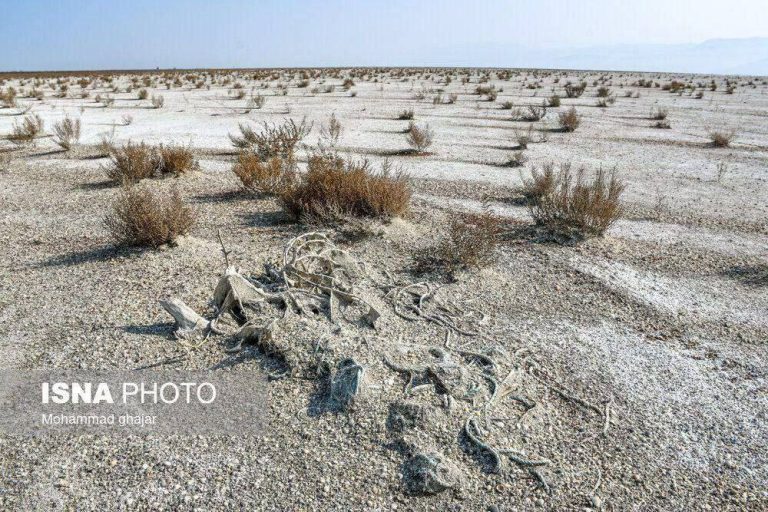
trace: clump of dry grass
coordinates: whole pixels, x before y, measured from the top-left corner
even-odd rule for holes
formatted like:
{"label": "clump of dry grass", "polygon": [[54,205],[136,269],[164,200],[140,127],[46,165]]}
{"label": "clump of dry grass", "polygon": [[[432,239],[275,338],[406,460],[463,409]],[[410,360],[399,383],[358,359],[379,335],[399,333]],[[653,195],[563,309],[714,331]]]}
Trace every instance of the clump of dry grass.
{"label": "clump of dry grass", "polygon": [[504,164],[505,167],[510,167],[514,168],[521,167],[528,161],[528,157],[524,153],[523,151],[516,151],[512,153],[512,154]]}
{"label": "clump of dry grass", "polygon": [[415,123],[411,122],[406,133],[406,141],[411,147],[415,153],[422,154],[433,144],[434,133],[427,124],[421,127]]}
{"label": "clump of dry grass", "polygon": [[112,210],[104,219],[104,223],[115,243],[120,246],[135,246],[158,247],[162,245],[172,243],[180,236],[188,233],[194,223],[195,217],[193,210],[185,203],[176,188],[167,193],[158,192],[154,193],[145,187],[134,186],[124,188],[113,205]]}
{"label": "clump of dry grass", "polygon": [[652,108],[650,114],[650,119],[655,120],[661,121],[666,119],[668,115],[668,109],[663,107],[659,107],[655,108]]}
{"label": "clump of dry grass", "polygon": [[161,95],[152,95],[150,102],[151,101],[152,108],[157,109],[162,108],[164,105],[164,97]]}
{"label": "clump of dry grass", "polygon": [[398,116],[398,120],[413,120],[414,118],[414,110],[412,109],[406,109],[401,112]]}
{"label": "clump of dry grass", "polygon": [[581,84],[575,85],[571,83],[567,83],[564,87],[567,98],[577,98],[581,96],[584,92],[586,88],[586,83],[582,82]]}
{"label": "clump of dry grass", "polygon": [[709,131],[708,136],[711,142],[712,146],[717,147],[729,147],[735,138],[736,134],[736,130],[730,129],[732,130],[713,130]]}
{"label": "clump of dry grass", "polygon": [[181,146],[165,146],[161,145],[155,152],[154,156],[155,170],[162,174],[171,174],[177,177],[197,168],[199,165],[195,158],[190,148]]}
{"label": "clump of dry grass", "polygon": [[407,175],[401,171],[393,172],[389,164],[385,163],[380,171],[374,171],[367,160],[360,161],[346,160],[337,154],[325,151],[315,153],[310,157],[307,167],[307,172],[281,193],[280,198],[285,209],[296,218],[321,223],[333,222],[348,217],[370,217],[387,218],[405,215],[409,208],[411,193]]}
{"label": "clump of dry grass", "polygon": [[294,154],[296,145],[311,132],[312,126],[304,119],[298,124],[290,118],[281,125],[271,125],[264,121],[262,132],[257,133],[248,125],[239,123],[240,136],[230,134],[229,138],[234,146],[240,149],[254,152],[263,162],[275,156],[286,158]]}
{"label": "clump of dry grass", "polygon": [[62,148],[67,151],[71,149],[71,147],[79,141],[81,133],[81,123],[80,119],[73,120],[66,116],[63,120],[53,126],[54,136],[54,141]]}
{"label": "clump of dry grass", "polygon": [[104,170],[110,180],[117,184],[131,184],[150,177],[155,173],[157,161],[153,149],[143,143],[137,145],[129,142],[120,147],[109,144],[105,144],[105,148],[108,152],[111,161],[104,168]]}
{"label": "clump of dry grass", "polygon": [[5,108],[12,108],[16,107],[17,102],[16,101],[17,94],[16,90],[12,87],[8,87],[5,91],[0,91],[0,104]]}
{"label": "clump of dry grass", "polygon": [[621,214],[623,209],[620,198],[625,186],[616,176],[615,171],[608,173],[602,169],[598,170],[591,181],[585,178],[585,172],[582,168],[573,173],[570,164],[561,164],[559,171],[555,171],[553,164],[545,165],[541,171],[532,168],[532,178],[524,181],[523,194],[529,201],[529,210],[536,224],[545,228],[553,234],[579,239],[602,235]]}
{"label": "clump of dry grass", "polygon": [[496,255],[495,251],[503,225],[503,220],[499,217],[486,212],[480,214],[468,213],[453,214],[450,220],[448,232],[436,245],[417,251],[415,255],[416,271],[420,273],[429,272],[436,270],[446,272],[452,275],[460,270],[485,267],[493,262]]}
{"label": "clump of dry grass", "polygon": [[244,188],[252,193],[271,194],[280,194],[285,192],[296,182],[296,163],[292,156],[284,158],[279,156],[274,156],[266,161],[262,161],[258,156],[250,152],[244,151],[239,154],[237,162],[233,166],[233,172],[240,180]]}
{"label": "clump of dry grass", "polygon": [[550,107],[559,107],[561,104],[561,98],[556,94],[554,94],[548,99],[547,104]]}
{"label": "clump of dry grass", "polygon": [[325,123],[321,128],[321,137],[327,141],[329,145],[334,146],[336,145],[343,131],[343,127],[340,121],[336,118],[335,114],[332,114],[327,125]]}
{"label": "clump of dry grass", "polygon": [[147,89],[143,88],[138,91],[137,96],[138,100],[145,100],[147,99],[149,95]]}
{"label": "clump of dry grass", "polygon": [[44,127],[44,123],[41,117],[36,114],[26,116],[21,124],[15,122],[11,133],[7,137],[8,140],[13,143],[19,145],[34,144],[36,139],[43,131]]}
{"label": "clump of dry grass", "polygon": [[559,113],[558,119],[560,127],[563,131],[572,132],[576,130],[579,126],[581,122],[581,117],[576,111],[575,107],[571,107],[570,109],[564,112]]}

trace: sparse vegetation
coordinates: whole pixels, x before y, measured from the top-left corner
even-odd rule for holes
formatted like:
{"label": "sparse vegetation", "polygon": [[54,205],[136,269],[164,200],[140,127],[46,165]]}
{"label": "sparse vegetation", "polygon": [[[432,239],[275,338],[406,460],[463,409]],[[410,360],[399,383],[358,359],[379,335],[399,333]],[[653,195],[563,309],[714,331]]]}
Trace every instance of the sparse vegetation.
{"label": "sparse vegetation", "polygon": [[150,191],[147,187],[131,186],[123,189],[112,207],[112,211],[105,217],[104,223],[116,245],[121,246],[131,246],[156,247],[172,243],[180,236],[187,234],[193,225],[195,216],[193,210],[185,204],[178,190],[174,188],[168,193]]}
{"label": "sparse vegetation", "polygon": [[413,120],[414,118],[414,113],[413,109],[406,109],[408,110],[403,110],[398,116],[398,120]]}
{"label": "sparse vegetation", "polygon": [[417,154],[422,154],[433,144],[433,133],[428,124],[420,127],[415,123],[411,121],[406,136],[406,141]]}
{"label": "sparse vegetation", "polygon": [[528,161],[528,157],[524,153],[523,151],[516,151],[512,153],[512,156],[505,162],[504,167],[513,167],[511,168],[522,167]]}
{"label": "sparse vegetation", "polygon": [[559,113],[558,117],[560,128],[564,131],[568,132],[572,132],[576,130],[579,126],[581,122],[581,117],[576,111],[575,107],[571,107],[570,109],[564,112]]}
{"label": "sparse vegetation", "polygon": [[442,238],[438,244],[416,252],[415,257],[417,271],[422,273],[437,270],[446,272],[451,275],[464,269],[485,267],[494,261],[503,221],[497,216],[485,212],[478,214],[472,214],[468,213],[452,215],[447,235]]}
{"label": "sparse vegetation", "polygon": [[275,195],[284,193],[296,182],[296,165],[292,156],[286,157],[274,156],[263,162],[256,154],[244,150],[238,155],[238,159],[232,169],[234,173],[240,180],[244,188],[249,192]]}
{"label": "sparse vegetation", "polygon": [[80,119],[73,120],[67,116],[63,120],[53,126],[54,136],[54,141],[65,150],[70,150],[72,146],[79,141],[81,134],[81,123]]}
{"label": "sparse vegetation", "polygon": [[44,123],[41,117],[36,114],[26,116],[21,123],[15,122],[11,133],[7,137],[8,140],[13,143],[19,145],[35,144],[36,138],[44,131]]}
{"label": "sparse vegetation", "polygon": [[657,120],[661,121],[666,119],[668,115],[668,109],[661,107],[651,108],[650,119]]}
{"label": "sparse vegetation", "polygon": [[728,130],[713,130],[709,131],[708,136],[711,142],[711,145],[715,147],[729,147],[735,138],[736,134],[736,131],[732,129]]}
{"label": "sparse vegetation", "polygon": [[312,126],[303,119],[298,125],[294,120],[290,119],[279,125],[271,125],[264,121],[262,132],[257,133],[247,124],[239,124],[240,136],[229,134],[230,140],[235,147],[254,152],[263,162],[275,156],[283,158],[288,158],[292,156],[298,143],[311,132]]}
{"label": "sparse vegetation", "polygon": [[389,164],[385,163],[380,171],[374,171],[368,161],[354,161],[329,152],[319,152],[312,155],[309,160],[306,173],[295,183],[279,195],[286,210],[296,218],[311,222],[327,223],[337,221],[346,217],[371,217],[386,218],[404,215],[409,209],[411,193],[407,175],[400,171],[393,172]]}
{"label": "sparse vegetation", "polygon": [[190,148],[181,146],[166,146],[160,145],[157,149],[153,157],[155,170],[161,174],[170,174],[177,177],[197,168],[199,164],[195,159],[193,154]]}
{"label": "sparse vegetation", "polygon": [[334,146],[338,143],[340,137],[343,131],[343,127],[334,114],[332,114],[327,124],[323,124],[321,128],[321,136],[329,145]]}
{"label": "sparse vegetation", "polygon": [[152,108],[157,109],[161,109],[164,105],[164,97],[161,95],[152,95],[151,100],[151,104]]}
{"label": "sparse vegetation", "polygon": [[583,168],[573,173],[570,164],[564,164],[556,171],[553,164],[547,164],[540,170],[532,169],[530,179],[524,181],[523,194],[529,200],[529,210],[536,224],[556,235],[579,239],[602,235],[621,214],[623,209],[620,197],[625,187],[614,172],[609,173],[601,169],[597,171],[592,179],[587,179]]}
{"label": "sparse vegetation", "polygon": [[156,169],[156,159],[153,151],[151,147],[143,143],[139,144],[133,144],[129,142],[124,145],[119,147],[109,144],[107,146],[110,162],[103,168],[109,179],[116,184],[123,185],[136,183],[141,180],[152,177]]}
{"label": "sparse vegetation", "polygon": [[564,87],[567,98],[577,98],[581,96],[584,92],[586,88],[586,83],[582,83],[578,85],[570,84],[572,83],[567,83]]}

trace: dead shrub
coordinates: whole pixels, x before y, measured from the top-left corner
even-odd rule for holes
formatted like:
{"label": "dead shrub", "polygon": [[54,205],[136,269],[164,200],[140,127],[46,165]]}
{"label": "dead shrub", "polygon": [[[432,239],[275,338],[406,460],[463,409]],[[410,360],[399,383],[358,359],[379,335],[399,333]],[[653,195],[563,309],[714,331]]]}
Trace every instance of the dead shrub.
{"label": "dead shrub", "polygon": [[244,188],[252,193],[271,194],[277,195],[286,192],[296,180],[296,163],[292,156],[285,158],[278,156],[274,156],[266,161],[262,161],[258,156],[250,152],[244,151],[239,154],[237,162],[233,166],[233,172],[240,180]]}
{"label": "dead shrub", "polygon": [[585,170],[581,168],[573,174],[570,164],[562,164],[558,172],[554,172],[554,165],[549,164],[540,172],[533,168],[531,179],[524,182],[523,193],[529,200],[529,210],[536,224],[547,229],[550,233],[572,239],[582,239],[594,236],[601,236],[621,214],[623,208],[620,198],[625,186],[616,176],[615,171],[608,173],[602,169],[598,170],[592,180],[585,179]]}
{"label": "dead shrub", "polygon": [[661,121],[666,119],[668,115],[668,109],[663,107],[657,107],[656,109],[652,108],[650,114],[650,120],[657,120]]}
{"label": "dead shrub", "polygon": [[67,116],[63,120],[53,126],[54,136],[54,141],[65,150],[70,150],[72,146],[79,141],[81,133],[81,123],[80,119],[73,120]]}
{"label": "dead shrub", "polygon": [[563,131],[572,132],[576,130],[580,124],[581,120],[581,116],[576,111],[575,107],[571,107],[570,109],[564,112],[559,113],[558,119],[560,127]]}
{"label": "dead shrub", "polygon": [[0,91],[0,104],[5,108],[12,108],[16,107],[17,103],[16,99],[17,95],[16,90],[12,87],[8,87],[5,92]]}
{"label": "dead shrub", "polygon": [[137,145],[129,142],[120,147],[107,144],[105,147],[109,153],[110,161],[104,168],[105,172],[110,180],[117,184],[133,184],[143,179],[151,177],[155,173],[157,161],[153,149],[143,143]]}
{"label": "dead shrub", "polygon": [[162,245],[172,243],[180,236],[188,233],[194,223],[194,212],[183,200],[176,188],[167,193],[159,192],[154,193],[147,188],[139,186],[125,187],[113,205],[112,210],[104,219],[104,223],[115,243],[119,246],[135,246],[158,247]]}
{"label": "dead shrub", "polygon": [[171,174],[178,177],[192,170],[196,169],[199,165],[195,158],[190,148],[181,146],[166,146],[160,145],[153,156],[154,160],[154,167],[156,171],[162,174]]}
{"label": "dead shrub", "polygon": [[398,116],[398,120],[413,120],[414,118],[414,113],[413,109],[406,109],[401,112]]}
{"label": "dead shrub", "polygon": [[561,98],[556,94],[550,97],[548,101],[548,106],[551,107],[559,107],[561,104]]}
{"label": "dead shrub", "polygon": [[538,122],[546,116],[547,108],[543,103],[541,106],[534,105],[530,105],[525,108],[518,108],[513,111],[512,115],[513,119],[528,122]]}
{"label": "dead shrub", "polygon": [[137,96],[138,100],[146,100],[148,97],[148,93],[147,89],[143,88],[138,91]]}
{"label": "dead shrub", "polygon": [[297,124],[290,118],[281,125],[271,125],[264,121],[262,132],[257,133],[248,125],[239,123],[240,136],[230,134],[229,137],[233,145],[238,148],[254,152],[263,162],[275,156],[286,158],[294,154],[296,145],[311,131],[312,125],[306,123],[306,119],[302,119],[301,124]]}
{"label": "dead shrub", "polygon": [[586,88],[586,83],[582,82],[581,84],[575,85],[571,83],[567,83],[564,87],[567,98],[577,98],[581,96],[584,92]]}
{"label": "dead shrub", "polygon": [[374,171],[367,160],[360,161],[346,160],[337,154],[328,152],[319,152],[312,155],[309,160],[306,173],[279,195],[285,209],[296,218],[321,223],[333,222],[348,217],[368,217],[387,218],[405,215],[409,208],[411,193],[407,175],[401,171],[393,172],[388,162],[383,163],[381,171]]}
{"label": "dead shrub", "polygon": [[432,145],[434,133],[430,128],[428,124],[426,124],[422,127],[420,127],[413,122],[411,122],[406,133],[406,141],[417,154],[422,154]]}
{"label": "dead shrub", "polygon": [[21,124],[15,122],[11,133],[6,137],[9,141],[17,145],[34,144],[36,139],[43,131],[44,127],[44,123],[41,117],[36,114],[26,116]]}
{"label": "dead shrub", "polygon": [[161,95],[152,95],[151,100],[151,102],[152,108],[157,109],[162,108],[164,105],[164,97]]}
{"label": "dead shrub", "polygon": [[452,214],[447,235],[442,238],[437,245],[417,251],[415,255],[416,267],[417,272],[422,273],[437,270],[453,274],[460,270],[485,267],[493,262],[496,255],[495,251],[503,225],[503,220],[499,217],[486,212],[480,214],[470,213]]}
{"label": "dead shrub", "polygon": [[708,132],[708,136],[711,142],[712,146],[717,147],[729,147],[732,142],[735,138],[736,134],[736,130],[712,130]]}
{"label": "dead shrub", "polygon": [[321,137],[327,141],[331,146],[335,146],[337,144],[340,137],[343,131],[343,127],[334,114],[332,114],[329,120],[327,125],[323,124],[321,128]]}
{"label": "dead shrub", "polygon": [[521,167],[528,161],[528,157],[521,151],[516,151],[512,153],[512,155],[504,164],[505,167],[510,167],[514,168]]}

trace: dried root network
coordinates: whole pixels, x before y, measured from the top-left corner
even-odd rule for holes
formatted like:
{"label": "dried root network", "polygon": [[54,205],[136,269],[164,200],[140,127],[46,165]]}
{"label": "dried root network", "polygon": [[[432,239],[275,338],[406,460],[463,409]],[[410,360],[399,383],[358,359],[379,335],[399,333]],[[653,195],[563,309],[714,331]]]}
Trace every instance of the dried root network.
{"label": "dried root network", "polygon": [[[445,437],[445,428],[435,428],[434,417],[455,426],[465,447],[485,460],[488,472],[504,472],[510,462],[531,475],[547,493],[552,490],[544,472],[553,462],[546,458],[530,455],[512,447],[497,446],[493,412],[503,404],[511,411],[511,402],[524,408],[518,422],[538,405],[519,384],[524,381],[554,393],[589,414],[604,416],[603,435],[610,424],[610,403],[603,411],[549,378],[530,357],[520,358],[521,351],[511,355],[499,347],[483,346],[483,331],[489,324],[486,314],[427,282],[397,285],[388,273],[391,284],[377,284],[362,262],[333,243],[325,233],[311,232],[294,238],[285,245],[281,264],[267,263],[259,276],[248,276],[229,264],[229,253],[221,243],[227,266],[214,291],[210,318],[205,318],[175,298],[160,303],[176,319],[179,342],[189,350],[200,347],[212,334],[230,336],[233,351],[241,350],[247,344],[254,344],[263,352],[283,361],[290,376],[326,380],[328,408],[348,411],[367,396],[374,400],[384,395],[367,392],[383,380],[374,372],[393,372],[402,376],[405,385],[401,393],[390,387],[390,393],[403,395],[389,404],[387,432],[404,457],[403,473],[405,490],[413,494],[434,494],[461,487],[465,477],[460,465],[442,451],[455,435]],[[360,338],[376,338],[382,326],[391,326],[395,321],[399,330],[410,324],[424,323],[421,327],[446,333],[443,343],[422,345],[400,341],[382,344],[365,341],[366,350],[361,348]],[[388,298],[393,309],[382,319],[382,306]]]}

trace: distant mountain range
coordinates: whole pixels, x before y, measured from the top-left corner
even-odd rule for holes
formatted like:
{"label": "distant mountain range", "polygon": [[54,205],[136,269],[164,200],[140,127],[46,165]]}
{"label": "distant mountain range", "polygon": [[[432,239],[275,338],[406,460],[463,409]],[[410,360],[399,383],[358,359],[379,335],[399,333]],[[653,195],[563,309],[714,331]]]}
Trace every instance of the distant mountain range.
{"label": "distant mountain range", "polygon": [[438,50],[430,56],[424,56],[426,61],[437,61],[434,65],[541,68],[596,70],[648,71],[714,74],[730,74],[768,76],[768,38],[745,38],[741,39],[714,39],[694,44],[630,44],[563,49],[533,49],[520,46],[496,45],[491,44],[444,48]]}

